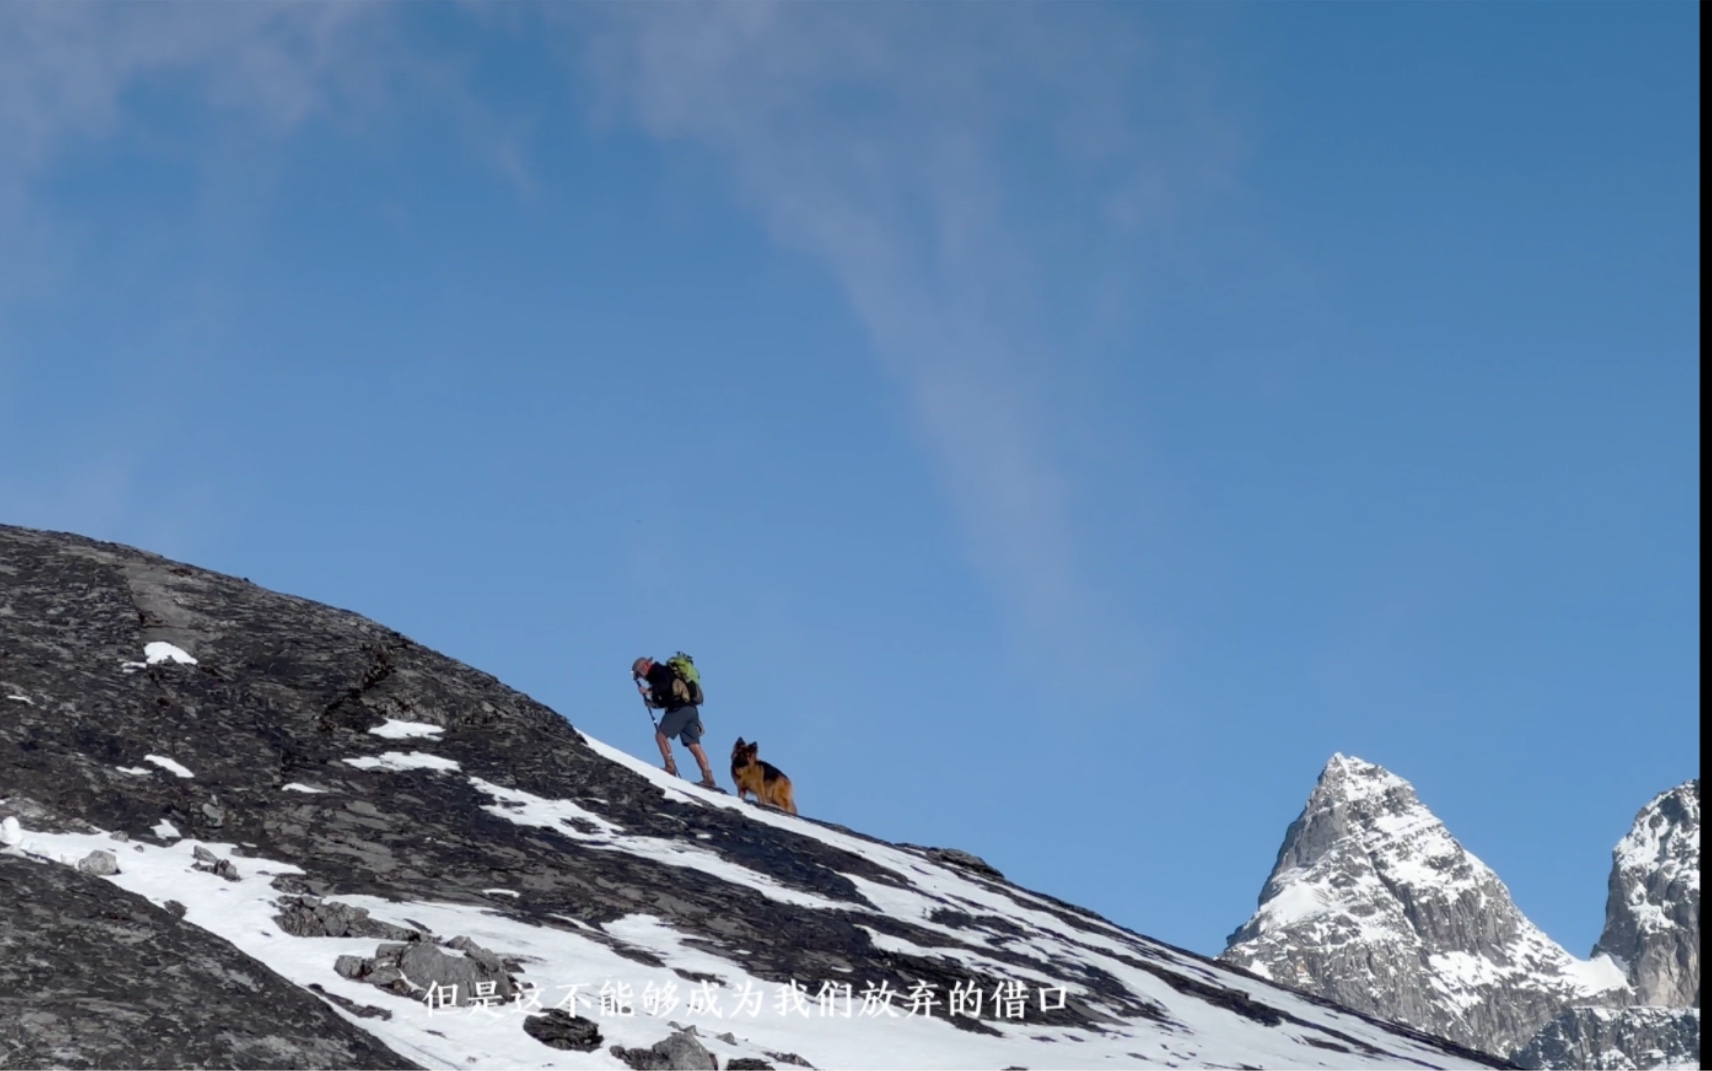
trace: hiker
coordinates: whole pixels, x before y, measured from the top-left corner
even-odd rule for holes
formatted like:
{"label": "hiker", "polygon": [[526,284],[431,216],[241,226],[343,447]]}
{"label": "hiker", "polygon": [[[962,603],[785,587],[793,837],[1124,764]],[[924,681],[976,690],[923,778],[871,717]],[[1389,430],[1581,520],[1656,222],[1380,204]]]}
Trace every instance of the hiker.
{"label": "hiker", "polygon": [[675,736],[683,743],[700,766],[702,787],[717,789],[718,785],[707,757],[699,742],[703,732],[698,705],[691,700],[697,697],[684,679],[668,664],[643,656],[633,662],[633,677],[646,705],[664,712],[656,726],[656,738],[667,774],[678,775],[669,740]]}

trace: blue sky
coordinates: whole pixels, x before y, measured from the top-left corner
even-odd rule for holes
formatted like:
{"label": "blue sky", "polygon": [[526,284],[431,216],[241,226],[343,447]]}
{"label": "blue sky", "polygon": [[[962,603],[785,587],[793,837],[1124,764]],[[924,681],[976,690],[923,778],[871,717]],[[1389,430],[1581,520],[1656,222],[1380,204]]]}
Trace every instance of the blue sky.
{"label": "blue sky", "polygon": [[1552,937],[1584,956],[1599,933],[1611,848],[1649,797],[1699,773],[1698,14],[1694,4],[1592,4],[1286,5],[0,6],[0,520],[125,542],[368,615],[539,698],[599,739],[650,756],[650,728],[627,680],[634,656],[690,650],[703,670],[716,768],[740,734],[793,776],[803,812],[891,839],[969,849],[1021,883],[1084,904],[1140,931],[1211,955],[1250,912],[1285,829],[1334,751],[1381,763],[1405,778]]}

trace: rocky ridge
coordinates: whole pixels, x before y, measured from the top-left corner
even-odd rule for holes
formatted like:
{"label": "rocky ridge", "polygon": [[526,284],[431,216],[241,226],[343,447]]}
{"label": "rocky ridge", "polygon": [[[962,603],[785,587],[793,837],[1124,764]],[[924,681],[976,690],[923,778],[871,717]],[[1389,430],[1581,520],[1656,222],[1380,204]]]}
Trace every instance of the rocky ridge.
{"label": "rocky ridge", "polygon": [[[362,617],[135,550],[73,536],[0,526],[0,879],[33,909],[0,913],[0,993],[12,995],[0,1066],[643,1066],[683,1059],[691,1036],[717,1066],[1045,1064],[1110,1060],[1166,1066],[1494,1066],[1483,1054],[1314,999],[1120,928],[1082,909],[1012,885],[982,860],[951,850],[891,845],[824,822],[773,813],[695,789],[576,731],[565,718],[492,678]],[[730,1001],[771,994],[777,1007],[733,1020],[690,994]],[[891,997],[924,991],[938,999],[904,1015]],[[102,984],[62,984],[85,955]],[[851,1015],[851,989],[866,989],[878,1011]],[[960,989],[992,998],[954,1011],[948,996]],[[821,983],[820,1013],[801,1003]]]}

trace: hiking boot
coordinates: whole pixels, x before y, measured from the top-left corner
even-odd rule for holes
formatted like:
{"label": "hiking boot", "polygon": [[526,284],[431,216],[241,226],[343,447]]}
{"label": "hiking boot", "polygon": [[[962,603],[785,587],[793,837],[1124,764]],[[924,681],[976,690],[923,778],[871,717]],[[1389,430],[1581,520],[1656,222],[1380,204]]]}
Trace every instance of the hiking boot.
{"label": "hiking boot", "polygon": [[664,771],[669,775],[675,777],[680,776],[674,760],[668,760],[663,767]]}
{"label": "hiking boot", "polygon": [[711,773],[706,773],[697,784],[701,787],[712,789],[719,790],[719,785]]}

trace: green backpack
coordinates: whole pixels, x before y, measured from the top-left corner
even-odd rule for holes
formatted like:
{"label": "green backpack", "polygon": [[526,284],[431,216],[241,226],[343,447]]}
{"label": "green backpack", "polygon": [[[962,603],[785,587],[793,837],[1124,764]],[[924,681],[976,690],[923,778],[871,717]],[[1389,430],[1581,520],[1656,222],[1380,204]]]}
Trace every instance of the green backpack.
{"label": "green backpack", "polygon": [[699,672],[696,668],[691,657],[680,651],[666,661],[668,666],[685,686],[688,703],[700,706],[704,701]]}

